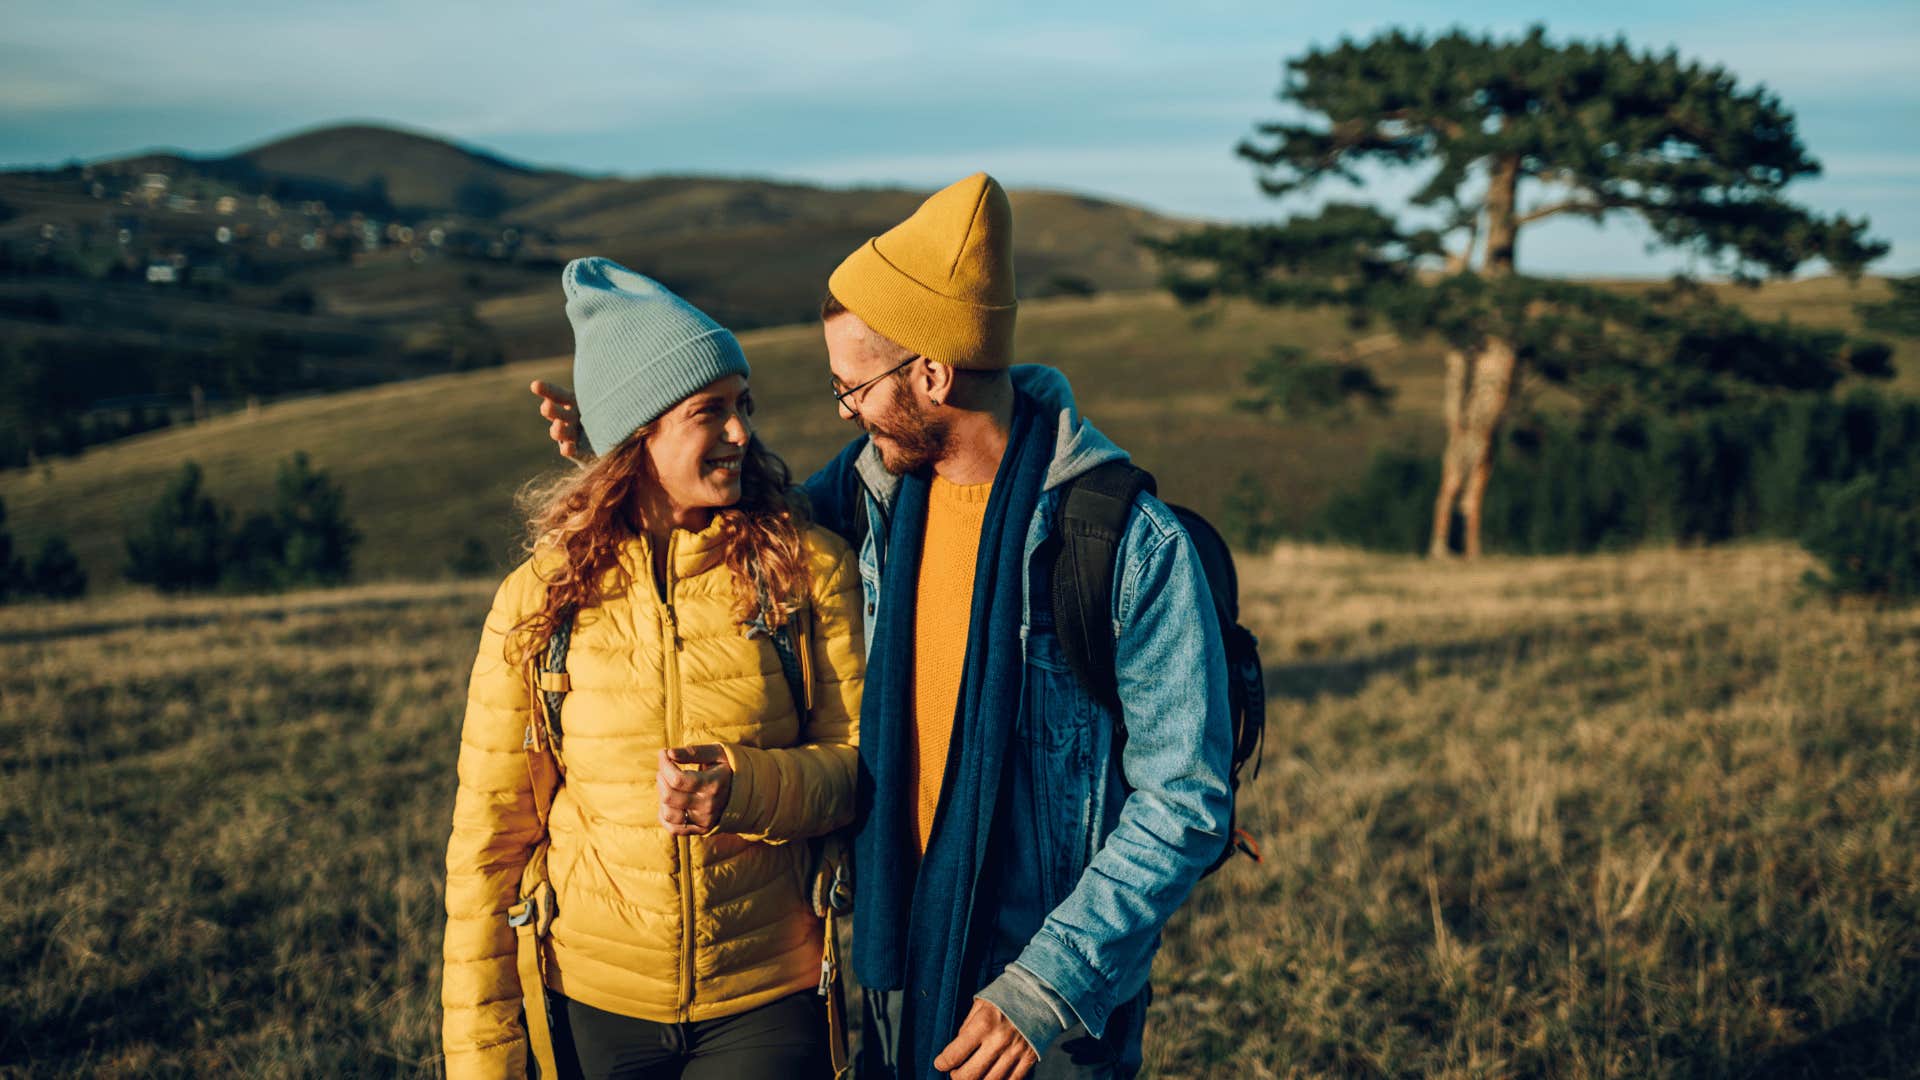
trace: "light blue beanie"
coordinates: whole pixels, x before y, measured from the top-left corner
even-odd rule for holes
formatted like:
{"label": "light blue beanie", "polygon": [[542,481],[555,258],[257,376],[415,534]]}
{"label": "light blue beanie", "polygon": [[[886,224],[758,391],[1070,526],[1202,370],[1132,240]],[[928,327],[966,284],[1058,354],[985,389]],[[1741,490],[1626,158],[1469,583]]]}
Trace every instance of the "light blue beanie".
{"label": "light blue beanie", "polygon": [[593,450],[604,454],[679,402],[720,377],[734,374],[749,376],[749,366],[734,334],[657,282],[601,256],[570,261],[563,272],[566,310],[575,333],[574,384],[583,429]]}

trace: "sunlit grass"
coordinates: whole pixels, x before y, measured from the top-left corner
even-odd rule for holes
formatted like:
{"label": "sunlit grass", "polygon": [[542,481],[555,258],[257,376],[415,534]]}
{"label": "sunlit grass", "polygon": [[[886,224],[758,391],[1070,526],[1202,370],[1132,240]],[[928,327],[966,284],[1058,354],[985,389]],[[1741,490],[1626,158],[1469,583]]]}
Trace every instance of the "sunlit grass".
{"label": "sunlit grass", "polygon": [[[1911,698],[1920,681],[1920,611],[1879,611],[1803,599],[1804,555],[1783,546],[1444,565],[1300,546],[1242,559],[1248,618],[1264,640],[1272,708],[1264,770],[1243,792],[1241,819],[1264,846],[1264,863],[1236,862],[1202,884],[1167,932],[1148,1032],[1148,1070],[1162,1076],[1890,1076],[1912,1068],[1920,1024],[1920,728]],[[489,585],[384,585],[270,598],[121,601],[0,609],[0,1073],[53,1076],[432,1074],[436,1069],[441,867],[465,679]]]}

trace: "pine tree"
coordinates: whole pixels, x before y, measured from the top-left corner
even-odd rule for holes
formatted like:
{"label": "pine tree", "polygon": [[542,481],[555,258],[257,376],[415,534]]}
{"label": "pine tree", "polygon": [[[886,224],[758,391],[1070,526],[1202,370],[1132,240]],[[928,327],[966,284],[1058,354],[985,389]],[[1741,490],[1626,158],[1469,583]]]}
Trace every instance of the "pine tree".
{"label": "pine tree", "polygon": [[1206,227],[1159,244],[1173,292],[1187,302],[1235,295],[1268,304],[1345,307],[1359,326],[1381,319],[1407,339],[1435,333],[1447,344],[1443,402],[1447,439],[1427,547],[1445,556],[1457,511],[1466,555],[1476,557],[1497,435],[1522,370],[1567,387],[1601,410],[1636,401],[1671,409],[1726,401],[1756,388],[1828,390],[1847,374],[1890,375],[1887,348],[1837,334],[1755,322],[1684,279],[1642,295],[1521,275],[1516,258],[1521,231],[1556,216],[1636,215],[1662,244],[1748,285],[1816,261],[1853,276],[1888,247],[1867,237],[1865,219],[1823,218],[1785,199],[1785,186],[1820,169],[1798,139],[1792,114],[1766,89],[1742,89],[1726,70],[1614,44],[1555,43],[1537,26],[1521,39],[1500,41],[1455,31],[1431,40],[1397,30],[1293,59],[1279,97],[1303,119],[1263,124],[1237,151],[1260,170],[1263,190],[1281,197],[1336,179],[1359,183],[1361,167],[1427,167],[1426,182],[1396,216],[1372,206],[1336,203],[1278,224]]}
{"label": "pine tree", "polygon": [[6,527],[6,511],[4,502],[0,500],[0,603],[5,603],[24,590],[26,573],[20,558],[14,553],[14,543],[11,533]]}
{"label": "pine tree", "polygon": [[187,462],[168,485],[140,528],[127,537],[126,577],[132,582],[150,584],[164,593],[211,588],[221,580],[228,543],[229,513],[202,490],[203,472],[196,463]]}
{"label": "pine tree", "polygon": [[1920,337],[1920,275],[1888,280],[1893,295],[1883,302],[1856,304],[1856,310],[1870,330],[1910,337]]}
{"label": "pine tree", "polygon": [[281,464],[276,481],[273,523],[282,539],[282,557],[285,579],[291,583],[338,584],[351,574],[352,550],[360,538],[347,516],[343,491],[322,471],[315,469],[303,450]]}
{"label": "pine tree", "polygon": [[65,537],[53,536],[44,542],[26,575],[27,591],[39,596],[55,600],[75,599],[85,595],[89,579]]}

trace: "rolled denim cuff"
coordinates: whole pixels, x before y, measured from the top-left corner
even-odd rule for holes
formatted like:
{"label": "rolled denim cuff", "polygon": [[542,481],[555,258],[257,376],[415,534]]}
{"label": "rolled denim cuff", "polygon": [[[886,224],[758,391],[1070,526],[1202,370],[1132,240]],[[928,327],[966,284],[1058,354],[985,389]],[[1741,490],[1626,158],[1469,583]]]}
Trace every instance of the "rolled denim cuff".
{"label": "rolled denim cuff", "polygon": [[1043,1056],[1054,1041],[1077,1021],[1067,1003],[1038,977],[1015,962],[1008,965],[1002,974],[975,995],[996,1007],[1020,1033],[1037,1055]]}

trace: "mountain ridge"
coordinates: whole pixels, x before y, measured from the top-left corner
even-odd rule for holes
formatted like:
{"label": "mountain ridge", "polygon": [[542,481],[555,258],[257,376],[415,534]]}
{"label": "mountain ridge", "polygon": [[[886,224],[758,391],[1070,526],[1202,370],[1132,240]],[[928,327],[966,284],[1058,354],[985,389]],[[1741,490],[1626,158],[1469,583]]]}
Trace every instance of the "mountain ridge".
{"label": "mountain ridge", "polygon": [[[0,414],[20,416],[0,434],[0,468],[202,414],[200,404],[335,389],[560,353],[571,347],[571,333],[557,299],[559,270],[572,257],[603,255],[658,279],[734,330],[786,325],[812,318],[832,268],[848,253],[911,213],[927,193],[896,186],[828,187],[790,180],[677,175],[597,176],[526,163],[428,133],[361,123],[318,126],[207,157],[154,149],[61,168],[0,171],[0,366],[20,357],[30,384],[74,382],[59,372],[87,369],[89,379],[30,402],[0,402]],[[1171,233],[1183,223],[1136,206],[1056,191],[1014,189],[1016,293],[1023,299],[1153,289],[1159,270],[1138,239]],[[144,413],[105,406],[130,399],[153,405]]]}

